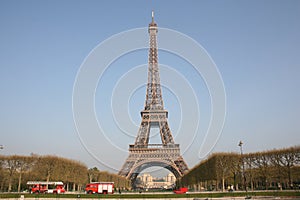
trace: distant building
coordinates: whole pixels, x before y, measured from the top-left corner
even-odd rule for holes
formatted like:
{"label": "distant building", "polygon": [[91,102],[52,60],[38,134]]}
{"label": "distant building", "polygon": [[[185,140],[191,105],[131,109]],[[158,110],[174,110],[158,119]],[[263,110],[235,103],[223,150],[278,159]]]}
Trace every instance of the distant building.
{"label": "distant building", "polygon": [[164,177],[159,179],[157,178],[152,177],[150,174],[146,173],[143,174],[137,177],[137,182],[139,187],[146,189],[162,188],[167,189],[173,188],[175,186],[176,178],[172,173],[171,173]]}
{"label": "distant building", "polygon": [[153,182],[153,178],[150,174],[144,173],[146,174],[143,174],[140,176],[137,177],[140,179],[141,183],[147,184],[148,183]]}

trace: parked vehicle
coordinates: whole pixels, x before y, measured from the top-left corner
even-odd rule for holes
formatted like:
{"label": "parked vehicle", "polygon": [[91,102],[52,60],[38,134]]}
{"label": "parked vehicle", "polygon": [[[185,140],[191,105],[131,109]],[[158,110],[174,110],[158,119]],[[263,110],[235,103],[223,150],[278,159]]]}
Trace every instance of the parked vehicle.
{"label": "parked vehicle", "polygon": [[54,194],[65,193],[65,191],[64,187],[63,182],[55,182],[37,181],[29,181],[28,180],[27,185],[29,185],[29,192],[32,193],[52,193]]}
{"label": "parked vehicle", "polygon": [[173,191],[175,194],[183,194],[188,192],[188,188],[184,187],[182,187]]}
{"label": "parked vehicle", "polygon": [[85,190],[86,193],[89,194],[113,194],[114,192],[114,182],[94,182],[87,184]]}

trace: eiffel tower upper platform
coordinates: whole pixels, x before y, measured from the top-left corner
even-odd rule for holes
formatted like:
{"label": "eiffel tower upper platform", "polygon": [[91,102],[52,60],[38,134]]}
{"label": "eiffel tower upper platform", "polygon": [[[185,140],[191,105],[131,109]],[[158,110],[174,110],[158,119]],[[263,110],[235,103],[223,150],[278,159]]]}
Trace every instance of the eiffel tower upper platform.
{"label": "eiffel tower upper platform", "polygon": [[[141,115],[142,119],[138,133],[134,144],[129,145],[129,155],[122,168],[118,174],[126,177],[134,182],[138,174],[145,169],[154,166],[160,166],[165,168],[172,172],[177,178],[181,177],[188,169],[188,168],[180,153],[180,149],[179,144],[175,144],[171,131],[168,124],[168,111],[164,109],[160,79],[158,61],[157,34],[158,30],[157,25],[154,20],[154,14],[152,11],[152,20],[149,25],[148,30],[150,37],[149,57],[148,64],[148,80],[146,94],[145,106],[143,111],[141,111]],[[150,129],[154,127],[159,127],[162,144],[149,144],[149,139]]]}

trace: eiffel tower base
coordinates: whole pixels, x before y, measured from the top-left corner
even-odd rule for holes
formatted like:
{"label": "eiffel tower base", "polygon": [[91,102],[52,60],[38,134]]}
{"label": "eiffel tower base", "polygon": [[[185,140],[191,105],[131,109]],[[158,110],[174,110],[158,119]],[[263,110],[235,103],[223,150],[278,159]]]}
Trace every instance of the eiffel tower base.
{"label": "eiffel tower base", "polygon": [[137,147],[136,145],[129,145],[129,155],[122,168],[118,174],[125,177],[128,179],[130,179],[134,188],[134,184],[139,173],[145,169],[150,167],[157,166],[162,167],[167,169],[174,174],[176,178],[181,178],[188,169],[188,168],[181,155],[180,154],[179,144],[171,144],[167,145],[159,144],[149,144],[146,146],[141,146]]}

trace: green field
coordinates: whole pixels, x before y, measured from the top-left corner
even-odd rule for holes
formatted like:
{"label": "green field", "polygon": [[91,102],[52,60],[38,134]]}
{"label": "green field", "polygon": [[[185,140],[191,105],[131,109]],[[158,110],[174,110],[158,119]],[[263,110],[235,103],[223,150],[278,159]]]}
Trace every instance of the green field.
{"label": "green field", "polygon": [[151,193],[144,193],[138,194],[134,193],[106,195],[102,195],[92,194],[93,195],[85,194],[38,194],[10,193],[0,193],[0,198],[20,198],[21,195],[24,195],[25,198],[33,198],[37,199],[42,198],[70,198],[79,199],[83,198],[96,199],[105,198],[120,199],[124,198],[128,199],[137,198],[209,198],[232,197],[259,197],[263,196],[270,197],[300,197],[300,191],[273,191],[261,192],[248,192],[247,194],[244,192],[232,192],[234,193],[227,192],[221,193],[217,192],[193,193],[182,194],[158,193],[159,194]]}

